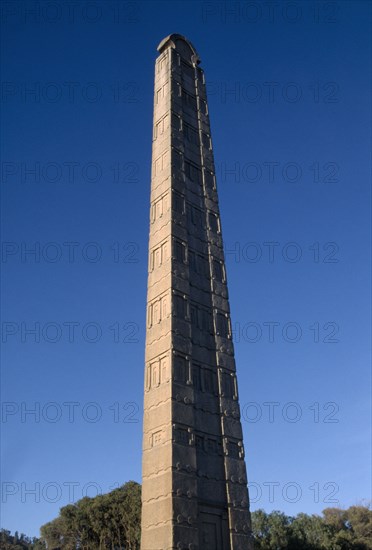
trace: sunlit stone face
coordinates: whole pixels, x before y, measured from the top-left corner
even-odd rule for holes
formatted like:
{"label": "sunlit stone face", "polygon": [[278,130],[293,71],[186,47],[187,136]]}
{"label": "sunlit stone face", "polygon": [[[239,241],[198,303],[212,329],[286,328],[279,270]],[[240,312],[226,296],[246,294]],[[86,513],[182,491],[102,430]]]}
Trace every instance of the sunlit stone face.
{"label": "sunlit stone face", "polygon": [[170,549],[229,550],[252,549],[246,473],[226,277],[213,155],[204,75],[197,52],[187,40],[179,35],[171,35],[161,42],[155,68],[153,139],[151,189],[144,402],[142,517],[141,550]]}

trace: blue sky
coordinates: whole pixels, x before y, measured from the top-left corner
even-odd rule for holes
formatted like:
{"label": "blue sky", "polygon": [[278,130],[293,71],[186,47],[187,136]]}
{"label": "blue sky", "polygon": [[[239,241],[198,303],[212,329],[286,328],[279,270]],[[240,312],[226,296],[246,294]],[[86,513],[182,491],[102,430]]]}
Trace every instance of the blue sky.
{"label": "blue sky", "polygon": [[370,4],[366,2],[182,2],[78,2],[74,7],[59,0],[52,2],[4,2],[3,20],[2,261],[3,274],[2,329],[2,527],[37,536],[40,525],[56,517],[60,507],[80,497],[108,491],[128,480],[141,478],[141,437],[154,62],[158,43],[172,31],[187,36],[198,49],[206,75],[226,259],[252,509],[316,513],[329,506],[348,506],[370,498],[369,460],[370,414],[370,174]]}

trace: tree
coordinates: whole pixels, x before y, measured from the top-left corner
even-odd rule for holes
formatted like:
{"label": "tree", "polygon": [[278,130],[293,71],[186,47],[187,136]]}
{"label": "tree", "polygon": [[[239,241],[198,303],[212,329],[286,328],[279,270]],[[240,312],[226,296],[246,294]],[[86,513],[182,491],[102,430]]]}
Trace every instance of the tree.
{"label": "tree", "polygon": [[128,550],[138,550],[140,545],[141,486],[133,480],[105,495],[99,495],[93,498],[85,497],[73,504],[61,508],[58,518],[41,527],[41,537],[49,550],[101,550],[117,548]]}
{"label": "tree", "polygon": [[371,548],[372,544],[372,512],[367,507],[361,506],[352,506],[347,510],[345,519],[347,525],[352,531],[355,539],[354,543],[360,545],[360,548]]}
{"label": "tree", "polygon": [[300,512],[293,520],[291,525],[292,533],[291,548],[300,548],[303,550],[316,550],[327,549],[332,550],[332,532],[328,525],[326,525],[322,518],[316,515],[308,515]]}
{"label": "tree", "polygon": [[[112,492],[92,498],[87,497],[61,508],[59,516],[41,527],[41,538],[30,538],[17,532],[13,535],[5,529],[0,530],[0,550],[140,550],[141,487],[137,482],[130,481]],[[252,513],[252,527],[255,550],[372,550],[372,511],[367,506],[353,506],[345,510],[338,508],[326,508],[322,516],[300,513],[294,517],[288,516],[278,510],[268,513],[261,509]]]}
{"label": "tree", "polygon": [[316,515],[299,514],[295,517],[289,517],[277,511],[267,514],[262,509],[252,513],[252,527],[256,550],[372,550],[372,511],[366,506],[353,506],[346,510],[338,508],[328,508],[323,511],[323,517]]}
{"label": "tree", "polygon": [[0,529],[0,546],[1,550],[46,550],[45,546],[40,540],[35,537],[31,539],[21,532],[20,536],[17,530],[12,536],[10,530]]}
{"label": "tree", "polygon": [[262,550],[274,550],[288,548],[290,537],[290,519],[282,513],[278,511],[274,511],[269,514],[266,513],[261,509],[252,513],[252,528],[255,541],[255,548]]}

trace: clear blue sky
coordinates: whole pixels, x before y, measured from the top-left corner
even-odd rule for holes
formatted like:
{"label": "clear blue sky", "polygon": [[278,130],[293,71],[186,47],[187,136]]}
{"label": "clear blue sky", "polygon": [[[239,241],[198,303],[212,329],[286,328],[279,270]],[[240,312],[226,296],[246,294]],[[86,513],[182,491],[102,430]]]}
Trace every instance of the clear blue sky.
{"label": "clear blue sky", "polygon": [[[5,2],[3,16],[3,209],[2,402],[2,526],[37,536],[40,525],[56,517],[60,507],[87,494],[106,491],[130,479],[141,479],[142,407],[154,62],[159,41],[172,32],[186,35],[199,51],[209,88],[209,102],[227,266],[247,464],[253,509],[316,513],[331,505],[348,506],[370,498],[369,461],[370,320],[369,241],[370,213],[369,161],[370,149],[370,2],[315,2],[241,2],[77,2],[73,11],[65,1],[46,2]],[[26,332],[36,326],[40,336]],[[36,255],[26,253],[36,245]]]}

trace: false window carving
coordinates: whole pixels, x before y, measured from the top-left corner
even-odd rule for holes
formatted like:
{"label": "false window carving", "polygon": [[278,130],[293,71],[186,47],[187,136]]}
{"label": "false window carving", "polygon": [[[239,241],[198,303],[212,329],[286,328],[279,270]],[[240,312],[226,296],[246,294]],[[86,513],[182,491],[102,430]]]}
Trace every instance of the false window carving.
{"label": "false window carving", "polygon": [[185,199],[183,195],[175,191],[174,190],[173,197],[173,205],[174,211],[180,214],[184,214],[185,210]]}
{"label": "false window carving", "polygon": [[173,256],[176,261],[180,263],[186,263],[186,245],[184,242],[177,239],[173,239]]}
{"label": "false window carving", "polygon": [[183,133],[186,141],[193,145],[199,146],[199,136],[198,131],[191,126],[185,123],[183,126]]}
{"label": "false window carving", "polygon": [[218,234],[220,230],[219,223],[218,215],[212,212],[208,212],[208,221],[209,229],[214,232]]}
{"label": "false window carving", "polygon": [[159,88],[156,92],[156,103],[157,105],[163,102],[164,98],[168,95],[169,87],[169,82],[166,82],[164,85]]}
{"label": "false window carving", "polygon": [[182,101],[184,106],[191,109],[196,111],[197,109],[197,102],[196,97],[190,94],[183,88],[182,89]]}
{"label": "false window carving", "polygon": [[170,315],[169,308],[169,299],[168,295],[164,295],[161,297],[159,297],[153,301],[148,305],[148,328],[158,324]]}
{"label": "false window carving", "polygon": [[181,152],[174,148],[172,148],[172,163],[173,167],[179,170],[182,170],[183,166],[183,156]]}
{"label": "false window carving", "polygon": [[220,313],[216,313],[216,327],[217,335],[218,335],[224,338],[228,338],[230,335],[229,324],[228,317],[224,314]]}
{"label": "false window carving", "polygon": [[227,373],[225,372],[223,373],[222,374],[222,390],[223,396],[230,399],[234,399],[236,396],[236,382],[235,375],[231,373]]}
{"label": "false window carving", "polygon": [[164,264],[168,260],[170,256],[169,251],[169,241],[165,241],[160,244],[150,252],[150,271],[152,271]]}
{"label": "false window carving", "polygon": [[174,313],[177,318],[181,319],[185,319],[187,314],[187,304],[186,300],[183,296],[175,294],[173,297],[174,309]]}
{"label": "false window carving", "polygon": [[182,127],[182,120],[180,116],[173,112],[171,114],[171,125],[175,130],[180,131]]}
{"label": "false window carving", "polygon": [[154,175],[157,176],[161,174],[168,166],[169,168],[169,151],[166,151],[156,159],[154,163]]}
{"label": "false window carving", "polygon": [[190,79],[193,80],[195,79],[195,75],[194,68],[190,65],[186,63],[183,61],[181,61],[182,72],[183,76],[185,76]]}
{"label": "false window carving", "polygon": [[174,369],[174,377],[175,381],[185,385],[189,379],[189,372],[188,374],[189,367],[188,360],[183,356],[178,354],[173,357]]}
{"label": "false window carving", "polygon": [[193,182],[200,184],[202,184],[202,173],[200,168],[190,162],[185,160],[185,174],[187,178]]}
{"label": "false window carving", "polygon": [[160,444],[162,440],[162,431],[160,430],[161,431],[157,431],[152,434],[152,439],[151,444],[152,442],[152,446],[155,446]]}
{"label": "false window carving", "polygon": [[166,52],[163,56],[158,59],[157,64],[157,70],[158,74],[168,69],[168,63],[169,61],[168,56],[168,52]]}
{"label": "false window carving", "polygon": [[204,176],[205,186],[209,189],[214,189],[216,188],[215,183],[215,177],[213,173],[212,172],[208,170],[204,170]]}
{"label": "false window carving", "polygon": [[222,283],[224,282],[224,271],[223,264],[221,261],[214,259],[213,262],[213,276],[216,281]]}
{"label": "false window carving", "polygon": [[176,428],[175,433],[175,439],[176,443],[183,445],[189,445],[189,433],[187,429],[185,428]]}
{"label": "false window carving", "polygon": [[227,444],[228,456],[231,458],[239,459],[240,458],[241,448],[237,443],[230,441],[229,440]]}
{"label": "false window carving", "polygon": [[151,223],[153,223],[157,220],[164,216],[169,210],[170,209],[169,198],[168,194],[166,194],[161,197],[154,200],[151,207]]}
{"label": "false window carving", "polygon": [[207,134],[203,132],[202,135],[202,141],[204,148],[208,149],[206,150],[210,150],[212,149],[211,142],[211,137]]}
{"label": "false window carving", "polygon": [[146,374],[146,390],[148,391],[157,387],[161,384],[168,382],[170,378],[169,367],[169,357],[166,355],[157,358],[149,363],[147,367]]}
{"label": "false window carving", "polygon": [[164,133],[168,130],[169,126],[169,115],[167,114],[157,122],[156,122],[154,130],[154,139],[156,139],[164,135]]}

